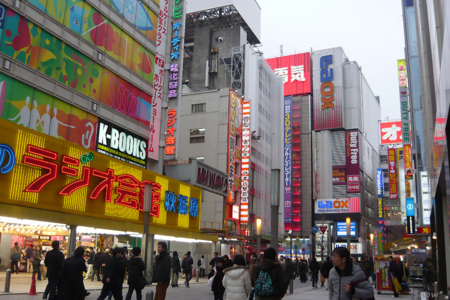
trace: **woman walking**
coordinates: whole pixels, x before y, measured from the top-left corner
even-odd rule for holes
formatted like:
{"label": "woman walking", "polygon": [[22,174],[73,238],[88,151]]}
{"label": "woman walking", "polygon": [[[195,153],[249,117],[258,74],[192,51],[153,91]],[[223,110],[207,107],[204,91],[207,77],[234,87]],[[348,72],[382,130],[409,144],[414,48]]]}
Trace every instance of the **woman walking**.
{"label": "woman walking", "polygon": [[128,282],[129,288],[128,292],[126,296],[126,300],[131,300],[132,294],[135,289],[136,295],[137,300],[142,300],[142,290],[145,285],[145,280],[143,276],[143,271],[145,271],[145,265],[140,255],[141,251],[140,247],[135,247],[132,249],[133,257],[128,260]]}
{"label": "woman walking", "polygon": [[216,269],[214,277],[212,286],[212,290],[214,294],[214,300],[223,300],[223,296],[225,291],[225,288],[223,284],[224,273],[223,273],[225,262],[223,258],[219,257],[216,262]]}
{"label": "woman walking", "polygon": [[178,256],[178,252],[174,250],[173,254],[171,267],[172,271],[172,284],[171,282],[172,287],[179,287],[178,284],[179,272],[181,271],[181,267],[180,260]]}
{"label": "woman walking", "polygon": [[359,265],[353,264],[352,260],[350,257],[350,253],[348,249],[343,247],[338,247],[333,251],[332,262],[334,267],[331,270],[329,274],[329,300],[351,300],[355,298],[367,299],[374,296],[373,288],[367,280],[365,275]]}
{"label": "woman walking", "polygon": [[63,266],[60,276],[60,280],[58,286],[58,299],[73,300],[83,300],[88,294],[85,289],[83,279],[83,272],[86,272],[87,270],[84,257],[84,247],[78,247],[75,251],[74,256],[66,260]]}
{"label": "woman walking", "polygon": [[236,255],[234,259],[234,266],[224,269],[224,277],[222,283],[226,291],[226,300],[247,300],[252,291],[250,276],[245,263],[245,258],[241,255]]}
{"label": "woman walking", "polygon": [[41,247],[39,246],[35,246],[37,247],[33,250],[33,254],[34,260],[32,263],[33,267],[33,274],[38,274],[38,276],[37,280],[42,281],[41,274],[40,264],[42,257]]}

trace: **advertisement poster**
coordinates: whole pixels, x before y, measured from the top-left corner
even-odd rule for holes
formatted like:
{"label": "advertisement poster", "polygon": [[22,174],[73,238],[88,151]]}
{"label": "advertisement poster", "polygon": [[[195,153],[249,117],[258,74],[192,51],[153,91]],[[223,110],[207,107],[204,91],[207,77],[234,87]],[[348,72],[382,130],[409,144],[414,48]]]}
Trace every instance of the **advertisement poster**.
{"label": "advertisement poster", "polygon": [[403,143],[402,132],[402,122],[400,121],[382,121],[384,122],[380,122],[380,129],[381,145],[395,144],[399,144]]}
{"label": "advertisement poster", "polygon": [[236,202],[235,195],[235,175],[237,171],[235,169],[236,151],[236,147],[240,147],[238,148],[241,149],[241,145],[236,145],[236,132],[241,131],[242,119],[242,100],[237,93],[230,89],[229,98],[229,108],[228,131],[228,148],[227,158],[228,188],[228,193],[227,202],[231,204]]}
{"label": "advertisement poster", "polygon": [[333,185],[345,185],[346,183],[346,166],[335,166],[337,167],[333,167],[332,173],[333,171],[333,176],[332,181],[333,179]]}
{"label": "advertisement poster", "polygon": [[381,168],[378,168],[377,171],[377,194],[378,214],[378,224],[381,231],[384,232],[384,205],[383,194],[384,190],[383,185],[383,173]]}
{"label": "advertisement poster", "polygon": [[315,201],[315,213],[318,214],[318,213],[322,214],[327,213],[325,214],[334,213],[361,213],[360,204],[360,198],[339,198],[337,199],[319,199]]}
{"label": "advertisement poster", "polygon": [[407,144],[405,145],[404,146],[404,157],[405,175],[405,179],[413,179],[412,161],[412,157],[411,144]]}
{"label": "advertisement poster", "polygon": [[379,229],[374,229],[374,235],[373,244],[374,252],[374,256],[382,256],[383,254],[383,242],[382,231]]}
{"label": "advertisement poster", "polygon": [[249,194],[249,187],[250,153],[251,136],[250,123],[250,100],[243,101],[243,110],[242,133],[242,155],[241,188],[241,223],[248,223]]}
{"label": "advertisement poster", "polygon": [[[284,192],[285,210],[284,219],[285,223],[289,223],[292,222],[292,117],[291,113],[292,97],[285,97],[284,102]],[[292,226],[291,224],[288,224],[287,227]]]}
{"label": "advertisement poster", "polygon": [[359,164],[360,166],[359,157],[359,130],[351,130],[346,132],[346,161],[347,193],[360,193],[360,171]]}
{"label": "advertisement poster", "polygon": [[392,200],[395,200],[399,198],[398,192],[397,175],[396,157],[396,153],[395,149],[388,149],[388,163],[389,181],[389,185],[390,197],[388,197]]}

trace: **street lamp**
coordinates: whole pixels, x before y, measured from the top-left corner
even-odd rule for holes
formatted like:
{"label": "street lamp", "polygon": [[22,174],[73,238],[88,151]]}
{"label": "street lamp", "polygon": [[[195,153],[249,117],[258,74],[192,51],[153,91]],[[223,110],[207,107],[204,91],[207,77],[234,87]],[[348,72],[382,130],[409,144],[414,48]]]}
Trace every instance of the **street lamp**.
{"label": "street lamp", "polygon": [[374,234],[372,233],[370,234],[370,238],[371,250],[372,248],[371,252],[372,256],[374,256],[374,252],[373,243]]}
{"label": "street lamp", "polygon": [[351,220],[350,218],[346,218],[347,234],[347,248],[351,254],[350,242],[351,228]]}
{"label": "street lamp", "polygon": [[288,233],[290,241],[290,258],[292,261],[292,230],[289,230]]}
{"label": "street lamp", "polygon": [[261,218],[257,218],[256,222],[257,230],[257,259],[260,259],[260,255],[261,239]]}

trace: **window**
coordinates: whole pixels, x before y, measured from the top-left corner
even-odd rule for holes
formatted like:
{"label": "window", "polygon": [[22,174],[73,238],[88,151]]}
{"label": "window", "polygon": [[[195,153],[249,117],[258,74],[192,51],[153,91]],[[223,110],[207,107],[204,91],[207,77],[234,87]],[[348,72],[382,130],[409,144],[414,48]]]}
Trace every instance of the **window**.
{"label": "window", "polygon": [[199,104],[193,104],[192,106],[192,110],[191,112],[193,113],[206,112],[206,103],[203,103]]}
{"label": "window", "polygon": [[204,143],[205,139],[205,129],[203,128],[201,129],[191,129],[190,132],[190,143]]}

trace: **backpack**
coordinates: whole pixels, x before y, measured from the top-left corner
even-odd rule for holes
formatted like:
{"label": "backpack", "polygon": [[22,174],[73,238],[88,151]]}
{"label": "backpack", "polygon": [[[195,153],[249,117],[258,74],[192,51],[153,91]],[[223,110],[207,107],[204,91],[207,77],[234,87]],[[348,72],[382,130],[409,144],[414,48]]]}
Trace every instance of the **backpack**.
{"label": "backpack", "polygon": [[258,278],[255,283],[254,291],[257,296],[267,296],[272,294],[273,292],[273,286],[272,281],[268,272],[264,271],[260,271]]}
{"label": "backpack", "polygon": [[201,267],[199,266],[203,265],[201,263],[201,259],[199,259],[197,263],[197,266]]}
{"label": "backpack", "polygon": [[19,261],[21,258],[21,254],[19,253],[16,253],[12,254],[12,260],[17,261]]}

